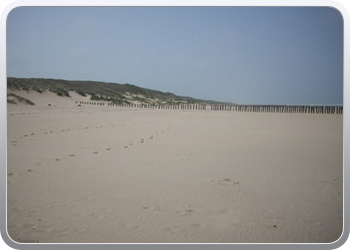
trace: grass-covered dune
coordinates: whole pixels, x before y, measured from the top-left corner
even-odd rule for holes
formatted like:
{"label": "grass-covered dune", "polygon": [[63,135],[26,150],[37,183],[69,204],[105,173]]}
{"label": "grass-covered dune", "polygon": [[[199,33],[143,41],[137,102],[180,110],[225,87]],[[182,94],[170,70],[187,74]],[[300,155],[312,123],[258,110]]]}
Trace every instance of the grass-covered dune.
{"label": "grass-covered dune", "polygon": [[35,105],[35,103],[23,97],[17,95],[13,93],[8,93],[7,96],[7,103],[13,104],[17,104],[19,103],[29,105]]}
{"label": "grass-covered dune", "polygon": [[135,85],[92,81],[75,81],[56,79],[30,78],[21,78],[7,77],[7,88],[10,90],[24,90],[28,91],[33,90],[42,93],[49,91],[53,92],[60,96],[69,97],[69,92],[73,91],[83,96],[90,96],[91,100],[111,101],[117,104],[127,104],[132,103],[151,104],[155,105],[162,104],[177,104],[181,103],[186,104],[196,103],[207,104],[219,104],[219,102],[208,100],[195,99],[190,97],[178,96],[172,93],[142,88]]}

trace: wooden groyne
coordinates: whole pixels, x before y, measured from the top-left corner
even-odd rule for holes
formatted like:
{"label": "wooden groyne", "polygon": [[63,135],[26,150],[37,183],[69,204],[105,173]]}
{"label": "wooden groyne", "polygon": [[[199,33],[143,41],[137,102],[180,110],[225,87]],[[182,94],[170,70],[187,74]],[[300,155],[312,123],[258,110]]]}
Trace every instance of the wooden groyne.
{"label": "wooden groyne", "polygon": [[216,104],[212,105],[204,104],[184,104],[168,105],[166,104],[162,105],[140,104],[118,104],[103,102],[96,102],[90,101],[88,102],[75,102],[81,105],[107,106],[114,107],[144,108],[151,109],[167,109],[190,110],[205,110],[222,111],[245,112],[257,112],[280,113],[302,113],[325,114],[343,114],[343,105],[222,105]]}

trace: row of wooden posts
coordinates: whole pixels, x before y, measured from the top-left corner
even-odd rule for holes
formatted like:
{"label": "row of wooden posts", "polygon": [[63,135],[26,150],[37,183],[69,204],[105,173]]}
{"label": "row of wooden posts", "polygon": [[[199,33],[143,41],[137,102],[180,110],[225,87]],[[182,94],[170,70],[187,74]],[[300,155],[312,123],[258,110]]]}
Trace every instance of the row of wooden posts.
{"label": "row of wooden posts", "polygon": [[100,102],[79,102],[80,105],[114,106],[119,107],[143,108],[154,109],[172,109],[205,110],[226,111],[249,112],[259,112],[282,113],[309,113],[332,114],[343,114],[343,105],[327,105],[323,106],[319,105],[224,105],[214,104],[210,105],[206,104],[187,104],[165,105],[136,104],[119,104]]}

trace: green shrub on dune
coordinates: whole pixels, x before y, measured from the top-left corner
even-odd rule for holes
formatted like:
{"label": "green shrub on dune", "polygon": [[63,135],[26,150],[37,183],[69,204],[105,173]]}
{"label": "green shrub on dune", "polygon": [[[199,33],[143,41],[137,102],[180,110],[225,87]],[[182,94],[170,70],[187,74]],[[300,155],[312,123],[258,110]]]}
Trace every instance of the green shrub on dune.
{"label": "green shrub on dune", "polygon": [[35,105],[35,103],[25,98],[12,93],[8,93],[7,96],[7,103],[13,104],[22,103],[28,105]]}

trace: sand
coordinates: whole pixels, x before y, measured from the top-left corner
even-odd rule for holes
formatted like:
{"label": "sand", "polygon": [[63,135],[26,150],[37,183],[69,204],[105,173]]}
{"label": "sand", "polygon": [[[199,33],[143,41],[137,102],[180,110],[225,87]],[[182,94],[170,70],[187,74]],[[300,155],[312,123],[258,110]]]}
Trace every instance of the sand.
{"label": "sand", "polygon": [[73,97],[59,97],[52,93],[22,92],[16,93],[35,102],[36,106],[16,105],[8,104],[7,179],[7,226],[9,236],[16,241],[33,241],[43,243],[195,243],[330,243],[341,237],[343,226],[343,116],[331,114],[244,113],[220,111],[172,110],[155,110],[101,106],[86,106],[78,107],[75,101],[89,99],[71,93]]}

